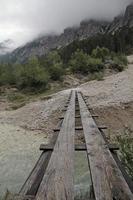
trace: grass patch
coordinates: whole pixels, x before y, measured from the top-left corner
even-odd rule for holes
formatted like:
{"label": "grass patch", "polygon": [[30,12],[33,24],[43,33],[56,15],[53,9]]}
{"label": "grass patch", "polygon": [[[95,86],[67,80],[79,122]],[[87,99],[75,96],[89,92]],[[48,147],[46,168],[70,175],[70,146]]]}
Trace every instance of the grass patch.
{"label": "grass patch", "polygon": [[19,104],[13,105],[15,104],[11,105],[11,109],[14,110],[16,110],[26,105],[26,103],[24,102]]}
{"label": "grass patch", "polygon": [[132,129],[128,127],[123,130],[123,132],[121,132],[117,135],[115,136],[110,133],[108,137],[108,141],[113,144],[119,146],[118,156],[124,167],[126,171],[133,181],[133,131]]}
{"label": "grass patch", "polygon": [[117,140],[120,147],[120,156],[119,154],[120,160],[121,160],[123,165],[124,165],[127,172],[132,179],[133,179],[133,136],[132,138],[127,135],[123,136],[117,136]]}
{"label": "grass patch", "polygon": [[93,80],[102,81],[104,80],[104,72],[97,72],[93,74],[91,74],[87,77],[89,77],[89,81]]}
{"label": "grass patch", "polygon": [[7,96],[7,99],[11,102],[22,102],[26,100],[26,96],[24,94],[20,93],[16,93],[12,92],[13,93],[9,93]]}

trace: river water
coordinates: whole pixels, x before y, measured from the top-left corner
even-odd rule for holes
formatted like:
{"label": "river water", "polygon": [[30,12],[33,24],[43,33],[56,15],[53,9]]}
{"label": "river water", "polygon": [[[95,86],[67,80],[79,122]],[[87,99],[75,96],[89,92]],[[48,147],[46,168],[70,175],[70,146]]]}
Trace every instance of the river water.
{"label": "river water", "polygon": [[39,157],[40,153],[39,148],[40,144],[47,141],[43,134],[38,134],[31,131],[27,131],[23,129],[18,126],[14,126],[6,123],[2,123],[1,125],[0,123],[0,196],[4,195],[7,189],[13,193],[17,193],[25,181],[29,174],[31,170],[34,166]]}
{"label": "river water", "polygon": [[[43,134],[38,134],[31,131],[27,131],[17,126],[14,126],[9,124],[3,123],[4,124],[0,124],[0,196],[3,196],[6,192],[7,188],[11,193],[18,193],[19,190],[25,181],[34,166],[40,155],[39,147],[41,143],[45,143],[49,141],[45,138]],[[91,184],[91,180],[89,170],[87,158],[87,156],[85,152],[75,152],[75,172],[74,176],[75,186],[75,199],[78,200],[86,199],[89,195],[90,188]]]}

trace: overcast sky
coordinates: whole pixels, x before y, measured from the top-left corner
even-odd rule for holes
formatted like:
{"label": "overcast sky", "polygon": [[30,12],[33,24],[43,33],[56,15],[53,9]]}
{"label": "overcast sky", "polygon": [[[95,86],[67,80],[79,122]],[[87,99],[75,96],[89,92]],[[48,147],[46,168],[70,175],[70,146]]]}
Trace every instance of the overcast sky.
{"label": "overcast sky", "polygon": [[[0,0],[0,45],[5,39],[7,44],[9,40],[9,46],[16,46],[21,45],[32,39],[36,37],[40,34],[46,34],[49,32],[61,32],[66,27],[79,24],[80,21],[86,18],[93,18],[98,19],[105,18],[109,21],[111,19],[122,11],[123,11],[126,6],[132,1],[130,0]],[[12,44],[11,40],[15,41]]]}

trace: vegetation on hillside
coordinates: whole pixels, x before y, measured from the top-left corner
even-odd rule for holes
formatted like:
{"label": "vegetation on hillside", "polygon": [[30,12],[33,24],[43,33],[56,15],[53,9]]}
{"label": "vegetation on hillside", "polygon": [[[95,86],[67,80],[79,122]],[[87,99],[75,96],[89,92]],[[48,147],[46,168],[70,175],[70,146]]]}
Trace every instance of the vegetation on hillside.
{"label": "vegetation on hillside", "polygon": [[30,58],[28,62],[24,64],[10,64],[8,63],[4,64],[0,64],[0,85],[14,85],[19,89],[24,89],[28,88],[31,90],[35,90],[33,89],[39,90],[43,90],[47,88],[48,88],[48,84],[50,80],[60,80],[62,75],[64,74],[64,69],[63,71],[62,63],[60,57],[57,53],[58,52],[51,52],[43,61],[43,62],[36,57]]}
{"label": "vegetation on hillside", "polygon": [[66,73],[81,74],[90,77],[92,79],[96,79],[101,80],[103,76],[104,71],[107,66],[112,69],[116,71],[122,71],[127,64],[127,60],[125,56],[121,54],[117,54],[113,52],[109,51],[109,49],[102,47],[104,48],[97,47],[89,54],[81,49],[76,49],[72,54],[66,65],[60,53],[56,50],[51,52],[46,56],[41,58],[34,57],[29,59],[27,63],[21,64],[14,64],[8,63],[0,64],[0,85],[12,85],[16,87],[21,90],[28,90],[32,91],[37,90],[37,91],[49,89],[49,83],[53,81],[63,81],[63,75],[68,74]]}
{"label": "vegetation on hillside", "polygon": [[62,47],[59,51],[59,52],[64,63],[68,63],[70,59],[72,54],[78,49],[83,50],[83,52],[88,54],[92,54],[92,51],[97,48],[98,45],[101,48],[105,47],[105,48],[109,49],[110,52],[114,52],[124,54],[132,53],[133,51],[133,28],[125,27],[119,30],[114,33],[110,33],[100,34],[100,33],[90,38],[82,40],[76,40],[71,43],[65,47]]}
{"label": "vegetation on hillside", "polygon": [[133,137],[131,137],[131,135],[126,134],[124,135],[118,136],[117,139],[118,142],[120,147],[120,158],[127,172],[132,179],[133,179]]}
{"label": "vegetation on hillside", "polygon": [[[64,75],[73,76],[72,74],[80,79],[84,76],[86,81],[91,80],[103,80],[104,74],[107,69],[118,72],[124,70],[127,64],[127,59],[124,53],[128,51],[131,47],[133,43],[133,39],[132,35],[133,31],[132,29],[123,29],[113,35],[111,34],[99,34],[96,36],[87,39],[75,41],[63,48],[56,50],[51,51],[49,54],[41,57],[33,57],[23,63],[16,63],[16,59],[8,59],[8,56],[6,56],[2,64],[2,58],[0,65],[0,87],[0,94],[7,96],[7,99],[13,102],[13,107],[14,109],[18,107],[23,106],[27,100],[27,95],[33,95],[39,92],[43,92],[49,94],[52,92],[56,92],[62,89],[67,87],[66,84]],[[3,88],[17,88],[16,94],[14,96],[14,92],[8,92]],[[25,96],[24,92],[28,92]]]}
{"label": "vegetation on hillside", "polygon": [[81,40],[76,40],[71,43],[65,47],[52,51],[47,55],[40,58],[35,57],[30,59],[23,64],[17,63],[16,65],[15,61],[0,64],[0,85],[14,85],[19,89],[26,90],[24,89],[35,90],[44,90],[48,88],[51,81],[62,81],[64,73],[79,73],[91,77],[88,79],[96,79],[101,80],[104,74],[104,70],[108,67],[113,70],[118,71],[122,71],[127,64],[127,60],[125,56],[124,57],[125,53],[132,51],[133,39],[133,29],[124,27],[120,30],[114,33],[102,34],[98,34],[95,36],[87,39]]}

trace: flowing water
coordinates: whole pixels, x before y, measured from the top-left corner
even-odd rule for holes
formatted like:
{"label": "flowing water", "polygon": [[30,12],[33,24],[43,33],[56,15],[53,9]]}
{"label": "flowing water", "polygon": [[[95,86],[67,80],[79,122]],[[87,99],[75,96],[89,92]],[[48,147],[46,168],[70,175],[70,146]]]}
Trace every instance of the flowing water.
{"label": "flowing water", "polygon": [[84,200],[89,199],[90,195],[91,187],[92,185],[90,173],[88,163],[87,156],[86,152],[75,152],[75,174],[74,178],[75,184],[75,200]]}
{"label": "flowing water", "polygon": [[42,142],[47,142],[47,139],[43,137],[45,136],[42,134],[38,134],[31,131],[27,131],[17,126],[15,126],[8,124],[3,124],[0,124],[0,196],[4,195],[7,189],[13,193],[17,193],[25,181],[35,164],[40,154],[39,147]]}
{"label": "flowing water", "polygon": [[[7,188],[11,193],[17,193],[25,181],[35,164],[38,159],[40,154],[39,149],[40,144],[43,142],[47,142],[47,139],[43,137],[45,136],[42,134],[38,135],[38,134],[31,131],[27,131],[17,126],[14,126],[9,124],[3,123],[4,124],[0,124],[0,196],[3,196],[6,192]],[[86,152],[75,152],[75,176],[74,174],[75,182],[75,199],[78,200],[78,199],[83,200],[87,198],[85,197],[89,197],[90,189],[91,185],[91,181],[88,164]]]}

